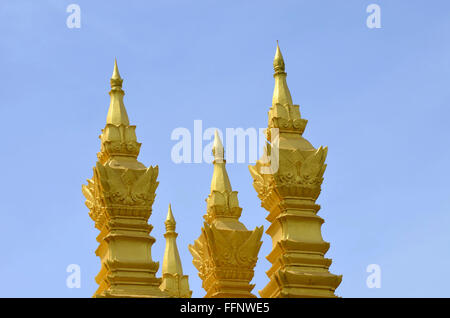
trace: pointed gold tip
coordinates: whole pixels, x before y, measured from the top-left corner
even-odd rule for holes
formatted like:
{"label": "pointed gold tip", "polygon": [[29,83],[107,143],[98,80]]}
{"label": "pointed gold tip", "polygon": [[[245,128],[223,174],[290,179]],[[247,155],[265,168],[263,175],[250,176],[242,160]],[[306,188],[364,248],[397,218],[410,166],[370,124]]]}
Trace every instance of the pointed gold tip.
{"label": "pointed gold tip", "polygon": [[224,148],[217,129],[216,129],[215,133],[215,137],[213,145],[212,152],[214,156],[214,162],[213,160],[214,168],[213,175],[211,183],[211,193],[216,190],[221,192],[226,191],[232,191],[231,186],[225,165],[224,152]]}
{"label": "pointed gold tip", "polygon": [[174,224],[175,224],[175,220],[173,214],[171,206],[171,204],[169,204],[167,218],[166,217],[166,222],[170,222]]}
{"label": "pointed gold tip", "polygon": [[222,160],[223,162],[224,156],[224,148],[220,137],[217,128],[215,131],[214,143],[213,144],[212,152],[214,156],[214,160]]}
{"label": "pointed gold tip", "polygon": [[111,78],[114,79],[121,79],[117,64],[117,59],[115,59],[114,66],[114,68],[113,73]]}
{"label": "pointed gold tip", "polygon": [[273,63],[274,70],[276,73],[285,71],[285,65],[283,57],[280,49],[279,46],[278,39],[277,41],[277,45],[276,52]]}
{"label": "pointed gold tip", "polygon": [[223,145],[217,129],[215,131],[214,145],[212,146],[217,149],[223,149]]}
{"label": "pointed gold tip", "polygon": [[277,45],[276,52],[273,63],[275,74],[274,73],[275,82],[274,91],[272,101],[272,105],[280,104],[283,105],[292,105],[292,98],[290,94],[286,80],[285,63],[277,40]]}
{"label": "pointed gold tip", "polygon": [[117,64],[117,60],[115,60],[114,66],[114,70],[112,76],[110,80],[111,89],[110,93],[111,99],[107,117],[107,123],[117,125],[123,124],[124,125],[129,125],[129,121],[127,113],[124,105],[123,98],[124,92],[122,89],[123,80],[120,76]]}

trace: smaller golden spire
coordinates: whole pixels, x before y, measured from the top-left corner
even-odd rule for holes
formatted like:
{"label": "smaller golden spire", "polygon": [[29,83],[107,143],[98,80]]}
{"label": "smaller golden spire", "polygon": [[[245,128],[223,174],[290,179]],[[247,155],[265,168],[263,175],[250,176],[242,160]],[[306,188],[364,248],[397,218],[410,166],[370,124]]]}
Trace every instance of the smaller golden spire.
{"label": "smaller golden spire", "polygon": [[123,100],[124,92],[122,89],[123,80],[120,76],[117,64],[117,60],[115,58],[114,68],[112,76],[110,82],[111,86],[111,90],[109,93],[111,99],[107,117],[107,124],[121,125],[129,126],[129,121],[126,109],[125,108]]}
{"label": "smaller golden spire", "polygon": [[176,239],[178,235],[175,231],[176,224],[170,203],[169,205],[167,217],[165,222],[166,230],[164,236],[166,239],[166,244],[162,268],[162,282],[160,288],[161,290],[166,292],[173,297],[180,297],[187,298],[191,297],[192,291],[189,290],[188,277],[187,275],[183,275],[182,265],[177,246]]}
{"label": "smaller golden spire", "polygon": [[291,105],[293,104],[292,99],[286,80],[287,73],[285,71],[285,65],[283,57],[277,41],[277,45],[276,52],[273,63],[274,71],[275,84],[272,103],[273,106],[277,104],[286,105],[286,104]]}
{"label": "smaller golden spire", "polygon": [[166,232],[164,235],[166,239],[166,247],[163,262],[162,271],[163,275],[164,273],[183,275],[181,261],[176,243],[176,238],[178,235],[175,231],[176,224],[175,220],[173,216],[171,205],[169,204],[168,212],[167,217],[165,223],[166,228]]}
{"label": "smaller golden spire", "polygon": [[214,160],[213,162],[214,166],[214,170],[212,179],[211,184],[211,192],[216,191],[222,192],[227,191],[231,192],[232,190],[231,185],[225,165],[226,161],[224,155],[224,148],[221,140],[217,130],[215,132],[215,137],[212,152],[214,156]]}

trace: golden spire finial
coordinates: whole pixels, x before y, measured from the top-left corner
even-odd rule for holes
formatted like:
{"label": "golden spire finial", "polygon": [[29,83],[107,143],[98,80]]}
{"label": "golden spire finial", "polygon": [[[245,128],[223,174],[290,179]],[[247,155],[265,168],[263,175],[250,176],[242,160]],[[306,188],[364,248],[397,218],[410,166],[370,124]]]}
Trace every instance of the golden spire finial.
{"label": "golden spire finial", "polygon": [[114,68],[113,73],[111,78],[114,79],[121,79],[117,64],[117,59],[115,58]]}
{"label": "golden spire finial", "polygon": [[115,60],[113,73],[110,81],[111,85],[111,91],[109,92],[111,99],[110,106],[108,111],[107,120],[107,124],[111,124],[118,125],[122,124],[128,126],[129,122],[128,116],[123,101],[124,91],[122,90],[122,86],[123,80],[120,76],[117,64],[117,60]]}
{"label": "golden spire finial", "polygon": [[213,144],[212,152],[214,156],[214,161],[221,162],[219,161],[224,161],[224,148],[217,129],[215,131],[214,143]]}
{"label": "golden spire finial", "polygon": [[169,205],[167,217],[165,222],[166,232],[164,235],[166,239],[166,244],[163,261],[162,270],[162,282],[160,286],[160,289],[166,292],[173,297],[180,297],[187,298],[191,297],[192,293],[189,289],[188,276],[183,274],[182,264],[176,242],[176,239],[178,235],[175,231],[175,226],[176,224],[170,203]]}
{"label": "golden spire finial", "polygon": [[283,57],[279,47],[278,39],[277,41],[277,44],[276,53],[274,58],[273,65],[275,73],[282,72],[286,71],[285,70],[285,65]]}
{"label": "golden spire finial", "polygon": [[287,73],[285,71],[285,65],[283,57],[277,41],[277,45],[276,52],[273,63],[274,70],[275,72],[274,76],[275,80],[275,84],[273,96],[272,105],[280,104],[285,106],[286,104],[291,105],[293,104],[292,99],[286,80]]}
{"label": "golden spire finial", "polygon": [[214,160],[213,162],[214,166],[214,170],[212,179],[211,184],[211,192],[216,191],[222,192],[225,191],[232,191],[231,184],[226,170],[224,156],[224,148],[221,140],[217,130],[215,132],[215,137],[213,146],[212,151],[214,156]]}
{"label": "golden spire finial", "polygon": [[172,210],[170,202],[169,204],[167,217],[165,223],[167,233],[168,232],[174,232],[176,227],[176,223]]}

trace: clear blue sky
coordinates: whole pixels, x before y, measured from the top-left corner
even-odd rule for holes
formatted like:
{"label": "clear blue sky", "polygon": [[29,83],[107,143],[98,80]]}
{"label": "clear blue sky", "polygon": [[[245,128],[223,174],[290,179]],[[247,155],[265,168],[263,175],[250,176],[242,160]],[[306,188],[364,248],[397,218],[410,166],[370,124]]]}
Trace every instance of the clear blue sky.
{"label": "clear blue sky", "polygon": [[[332,273],[344,275],[336,294],[345,297],[449,296],[450,236],[450,150],[448,146],[450,109],[450,3],[446,1],[376,1],[348,0],[334,1],[22,1],[8,0],[0,3],[0,107],[2,144],[1,167],[0,296],[51,297],[91,297],[97,286],[94,279],[101,266],[95,254],[97,232],[84,204],[81,186],[90,177],[100,146],[98,136],[105,123],[109,102],[108,89],[115,56],[124,81],[125,103],[131,123],[137,125],[138,140],[143,143],[140,162],[160,166],[159,187],[150,222],[155,228],[152,234],[157,240],[152,249],[153,258],[161,262],[164,248],[163,223],[170,201],[177,221],[178,242],[184,268],[196,297],[205,295],[186,246],[200,235],[213,166],[207,164],[175,164],[170,160],[171,132],[178,126],[192,130],[194,120],[202,119],[204,127],[265,127],[273,90],[272,63],[277,38],[284,55],[292,97],[309,123],[304,135],[314,146],[327,145],[329,149],[323,190],[318,202],[323,207],[319,213],[326,221],[322,228],[324,239],[332,244],[327,256],[333,259]],[[250,228],[262,225],[267,228],[266,211],[260,207],[246,164],[229,164],[228,170],[233,188],[238,191],[243,213],[241,220]],[[256,293],[269,281],[265,274],[270,264],[265,258],[271,249],[270,237],[265,234],[254,280]],[[374,262],[382,268],[382,285],[380,289],[367,289],[366,284],[366,267]],[[372,2],[381,6],[382,29],[366,28],[366,8]],[[81,265],[81,289],[66,288],[66,267],[72,263]],[[68,29],[66,8],[72,2],[81,6],[81,29]]]}

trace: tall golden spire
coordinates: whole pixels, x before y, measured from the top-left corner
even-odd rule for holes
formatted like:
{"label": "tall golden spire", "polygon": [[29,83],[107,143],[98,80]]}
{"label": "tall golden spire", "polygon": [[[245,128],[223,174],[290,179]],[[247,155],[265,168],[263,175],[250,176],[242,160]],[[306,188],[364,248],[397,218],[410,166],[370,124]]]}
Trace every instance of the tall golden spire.
{"label": "tall golden spire", "polygon": [[287,73],[285,71],[285,65],[284,60],[282,55],[277,41],[276,53],[274,58],[273,65],[275,73],[274,72],[275,83],[272,102],[272,106],[278,103],[282,105],[291,105],[293,104],[291,96],[286,80]]}
{"label": "tall golden spire", "polygon": [[100,233],[97,238],[99,245],[95,253],[101,259],[101,269],[95,280],[99,286],[93,297],[168,297],[168,294],[160,290],[161,280],[155,276],[160,264],[152,260],[151,249],[155,239],[149,235],[153,227],[147,223],[151,214],[157,186],[158,166],[148,168],[137,160],[141,144],[136,141],[135,126],[129,125],[128,118],[123,102],[122,80],[115,62],[113,75],[111,79],[111,103],[108,113],[106,125],[101,134],[101,149],[99,153],[93,176],[82,189],[90,215]]}
{"label": "tall golden spire", "polygon": [[[269,213],[266,219],[271,223],[266,233],[272,237],[272,252],[266,257],[273,266],[266,272],[270,282],[259,292],[262,297],[335,297],[335,290],[340,284],[342,277],[328,272],[332,261],[324,257],[330,245],[322,239],[321,228],[324,220],[317,214],[321,207],[315,203],[320,193],[326,166],[327,147],[314,148],[302,135],[308,121],[300,116],[299,105],[293,105],[287,85],[284,63],[278,44],[274,60],[275,84],[272,106],[269,111],[267,138],[270,145],[271,153],[277,152],[270,163],[265,160],[258,160],[254,166],[248,166],[254,181],[253,185],[258,194],[262,205]],[[274,162],[277,169],[270,170]]]}
{"label": "tall golden spire", "polygon": [[124,125],[129,125],[129,121],[126,109],[125,108],[123,100],[124,92],[122,89],[123,80],[120,76],[117,64],[117,60],[115,60],[113,73],[110,81],[111,87],[110,96],[111,98],[110,105],[107,116],[107,123],[117,125],[123,124]]}
{"label": "tall golden spire", "polygon": [[246,298],[255,297],[251,292],[254,287],[250,282],[254,274],[253,269],[257,261],[257,256],[262,243],[261,239],[263,227],[250,231],[239,221],[242,210],[238,201],[237,192],[232,190],[230,182],[225,165],[223,146],[217,131],[216,130],[213,148],[214,162],[214,169],[209,196],[206,200],[207,204],[207,210],[204,216],[205,222],[200,237],[188,248],[193,256],[193,264],[199,271],[199,275],[203,282],[202,287],[207,291],[205,298],[241,297]]}
{"label": "tall golden spire", "polygon": [[166,239],[166,244],[162,268],[162,283],[160,287],[161,291],[167,292],[170,296],[180,298],[190,298],[193,292],[189,290],[188,276],[183,274],[182,266],[176,242],[178,234],[175,232],[176,224],[170,203],[169,205],[167,217],[165,222],[166,230],[164,236]]}

